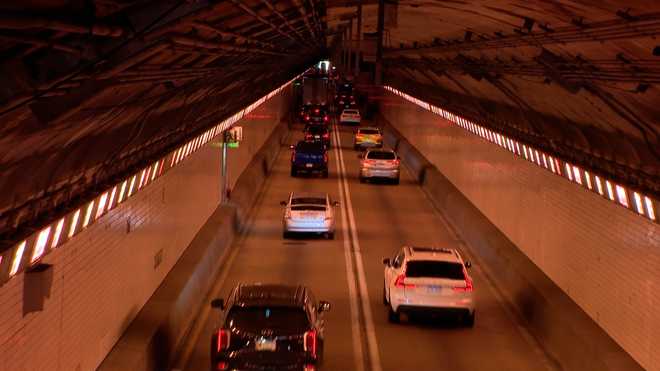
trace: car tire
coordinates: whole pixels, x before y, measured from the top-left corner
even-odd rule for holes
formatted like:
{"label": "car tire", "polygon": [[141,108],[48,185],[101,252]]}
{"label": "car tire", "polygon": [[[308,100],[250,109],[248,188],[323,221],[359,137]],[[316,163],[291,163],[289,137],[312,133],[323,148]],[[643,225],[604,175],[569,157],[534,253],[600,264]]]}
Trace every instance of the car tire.
{"label": "car tire", "polygon": [[329,232],[326,234],[326,238],[330,240],[333,240],[334,238],[334,230],[333,232]]}
{"label": "car tire", "polygon": [[400,323],[400,314],[394,311],[391,306],[389,306],[388,313],[388,321],[391,323]]}
{"label": "car tire", "polygon": [[291,236],[290,232],[284,231],[283,232],[282,237],[284,238],[282,239],[287,239],[291,237]]}
{"label": "car tire", "polygon": [[327,169],[322,172],[322,176],[323,178],[327,178],[329,177],[329,173]]}
{"label": "car tire", "polygon": [[475,323],[475,321],[476,311],[473,311],[473,312],[465,316],[464,317],[464,326],[469,328],[473,328]]}
{"label": "car tire", "polygon": [[296,169],[292,167],[290,173],[290,174],[292,177],[296,177],[297,175],[297,171]]}
{"label": "car tire", "polygon": [[393,184],[398,185],[400,182],[400,178],[398,177],[394,179]]}
{"label": "car tire", "polygon": [[361,176],[359,178],[360,183],[364,183],[366,182],[366,178],[365,178]]}

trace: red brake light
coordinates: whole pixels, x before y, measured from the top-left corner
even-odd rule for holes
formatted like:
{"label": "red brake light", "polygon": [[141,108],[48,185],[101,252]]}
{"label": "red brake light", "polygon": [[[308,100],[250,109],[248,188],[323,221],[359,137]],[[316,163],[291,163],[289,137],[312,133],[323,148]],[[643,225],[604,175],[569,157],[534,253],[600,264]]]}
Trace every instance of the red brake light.
{"label": "red brake light", "polygon": [[405,278],[405,274],[398,275],[395,281],[395,287],[400,288],[413,288],[416,286],[413,284],[405,284],[404,281],[406,277]]}
{"label": "red brake light", "polygon": [[221,361],[217,363],[216,370],[228,370],[229,365],[228,364],[228,363],[224,361]]}
{"label": "red brake light", "polygon": [[304,371],[315,371],[316,369],[314,365],[312,364],[306,364],[304,367]]}
{"label": "red brake light", "polygon": [[313,138],[313,135],[309,134],[306,134],[305,139],[309,140]]}
{"label": "red brake light", "polygon": [[230,338],[230,334],[228,330],[224,329],[219,329],[217,335],[217,351],[220,352],[224,350],[229,348]]}
{"label": "red brake light", "polygon": [[324,140],[325,139],[329,138],[329,133],[324,133],[323,136]]}
{"label": "red brake light", "polygon": [[326,116],[324,116],[324,120],[326,123],[329,119],[329,118],[326,114]]}
{"label": "red brake light", "polygon": [[324,153],[324,162],[328,163],[326,162],[328,162],[328,155],[327,153],[328,152]]}
{"label": "red brake light", "polygon": [[315,113],[319,113],[319,109],[315,109]]}
{"label": "red brake light", "polygon": [[311,330],[304,333],[304,349],[305,351],[310,353],[313,358],[316,358],[317,354],[317,334],[315,330]]}
{"label": "red brake light", "polygon": [[305,120],[309,120],[310,118],[309,114],[308,116],[307,114],[305,117]]}
{"label": "red brake light", "polygon": [[473,290],[473,284],[467,273],[464,268],[463,270],[465,278],[465,286],[459,286],[453,287],[453,291],[460,292],[472,292]]}

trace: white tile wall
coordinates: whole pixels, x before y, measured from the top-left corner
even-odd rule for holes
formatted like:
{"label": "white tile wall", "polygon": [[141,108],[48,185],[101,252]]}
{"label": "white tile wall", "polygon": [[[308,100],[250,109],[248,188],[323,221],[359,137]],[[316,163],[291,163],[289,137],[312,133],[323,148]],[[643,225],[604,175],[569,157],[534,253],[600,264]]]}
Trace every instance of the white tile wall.
{"label": "white tile wall", "polygon": [[[22,316],[24,273],[19,273],[0,288],[0,371],[41,370],[94,370],[99,364],[172,267],[196,233],[217,206],[220,186],[220,149],[206,145],[181,163],[44,258],[43,262],[54,265],[53,283],[43,311]],[[245,141],[238,150],[229,153],[232,183],[283,116],[286,101],[278,94],[253,112],[262,118],[242,120]],[[162,249],[162,262],[155,268],[154,257]]]}

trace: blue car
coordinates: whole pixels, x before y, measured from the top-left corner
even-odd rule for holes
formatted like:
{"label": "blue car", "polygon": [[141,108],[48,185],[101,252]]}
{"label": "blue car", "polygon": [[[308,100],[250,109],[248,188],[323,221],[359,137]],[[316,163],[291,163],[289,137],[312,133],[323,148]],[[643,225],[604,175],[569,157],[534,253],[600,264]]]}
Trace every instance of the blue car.
{"label": "blue car", "polygon": [[296,177],[300,172],[315,173],[320,173],[324,178],[328,178],[328,160],[327,147],[322,142],[300,141],[295,146],[291,146],[292,151],[291,162],[291,176]]}

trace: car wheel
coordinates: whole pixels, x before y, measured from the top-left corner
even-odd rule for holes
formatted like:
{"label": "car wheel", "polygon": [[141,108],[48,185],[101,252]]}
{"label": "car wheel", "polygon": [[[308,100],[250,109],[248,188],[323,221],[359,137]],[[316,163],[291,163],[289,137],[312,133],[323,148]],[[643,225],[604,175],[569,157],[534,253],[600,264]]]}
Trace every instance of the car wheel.
{"label": "car wheel", "polygon": [[394,179],[393,183],[396,185],[398,185],[400,182],[400,178],[398,177]]}
{"label": "car wheel", "polygon": [[400,314],[394,311],[390,305],[389,307],[388,318],[389,322],[394,323],[399,323],[400,321]]}
{"label": "car wheel", "polygon": [[292,177],[296,177],[297,175],[297,171],[296,169],[292,167],[291,170],[290,174],[291,174]]}
{"label": "car wheel", "polygon": [[323,178],[327,178],[329,177],[329,173],[327,169],[323,171],[322,176]]}
{"label": "car wheel", "polygon": [[291,238],[290,237],[290,233],[286,231],[284,231],[282,235],[284,240],[285,239]]}
{"label": "car wheel", "polygon": [[329,232],[326,234],[326,238],[330,240],[333,240],[334,238],[334,230],[333,232]]}
{"label": "car wheel", "polygon": [[364,177],[360,176],[359,179],[360,183],[365,183],[366,181],[366,179]]}
{"label": "car wheel", "polygon": [[475,323],[475,319],[476,311],[473,311],[473,312],[469,314],[464,317],[464,323],[465,327],[472,328],[473,328]]}

